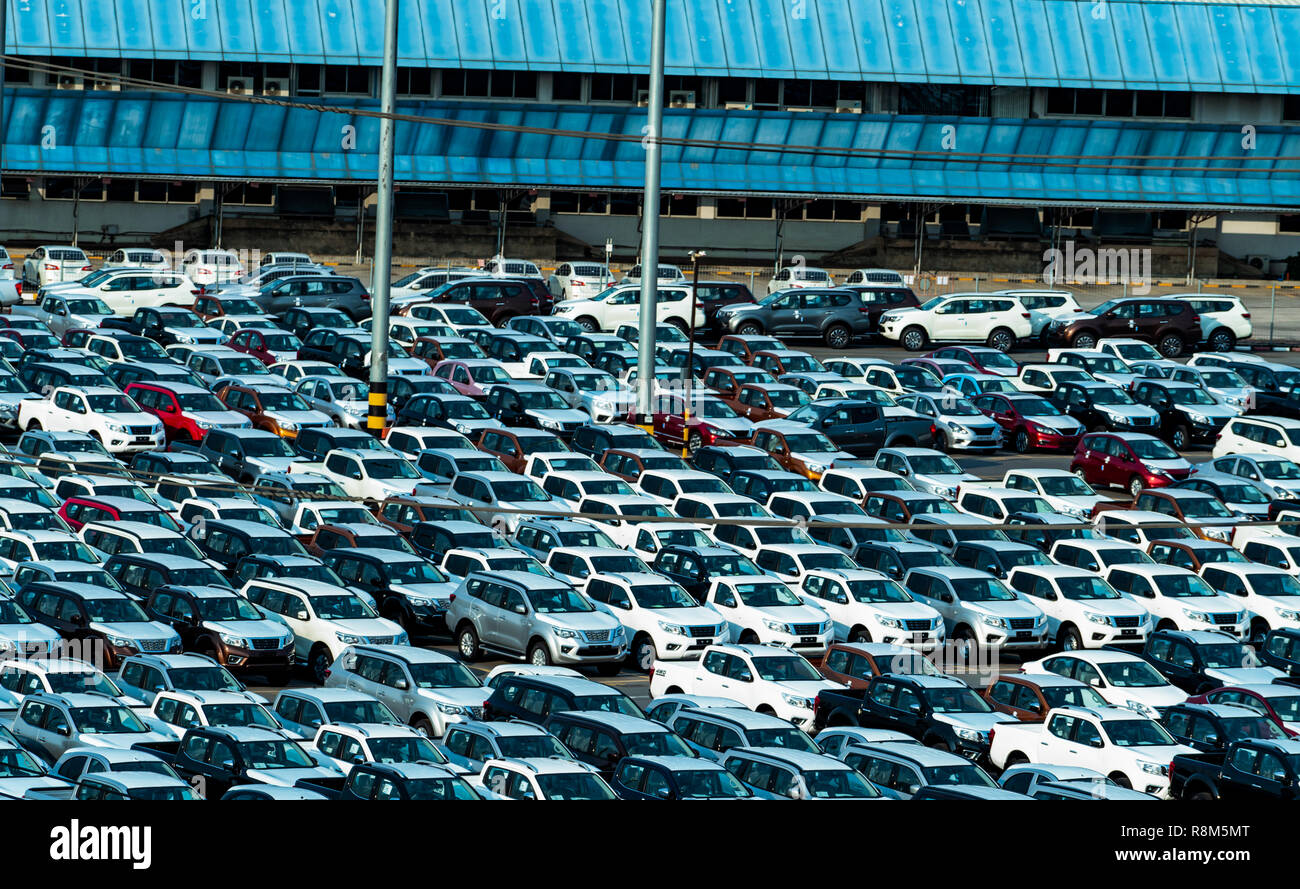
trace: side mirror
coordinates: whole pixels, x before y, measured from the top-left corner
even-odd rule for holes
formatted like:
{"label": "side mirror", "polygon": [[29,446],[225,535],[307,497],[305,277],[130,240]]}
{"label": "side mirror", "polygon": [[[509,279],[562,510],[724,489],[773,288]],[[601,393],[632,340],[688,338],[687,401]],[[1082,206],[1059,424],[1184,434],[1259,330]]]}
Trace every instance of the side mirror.
{"label": "side mirror", "polygon": [[526,606],[522,604],[516,604],[513,609],[515,613],[520,614],[527,614]]}
{"label": "side mirror", "polygon": [[941,601],[951,604],[954,600],[953,595],[947,592],[943,592],[945,593],[941,593],[939,597]]}
{"label": "side mirror", "polygon": [[1090,743],[1091,747],[1099,749],[1104,747],[1104,743],[1102,739],[1098,738],[1094,738]]}
{"label": "side mirror", "polygon": [[66,725],[62,725],[64,726],[59,726],[56,730],[56,734],[63,736],[70,736],[71,732],[70,727]]}
{"label": "side mirror", "polygon": [[404,678],[400,678],[396,680],[394,687],[399,690],[406,690],[410,687],[408,681]]}
{"label": "side mirror", "polygon": [[1088,683],[1090,687],[1098,688],[1103,687],[1103,683],[1100,677],[1094,677],[1096,676],[1090,678]]}
{"label": "side mirror", "polygon": [[658,798],[666,800],[671,799],[672,795],[671,789],[665,785],[655,790],[655,794]]}
{"label": "side mirror", "polygon": [[85,616],[80,613],[75,613],[70,619],[71,623],[78,626],[82,626],[86,624]]}

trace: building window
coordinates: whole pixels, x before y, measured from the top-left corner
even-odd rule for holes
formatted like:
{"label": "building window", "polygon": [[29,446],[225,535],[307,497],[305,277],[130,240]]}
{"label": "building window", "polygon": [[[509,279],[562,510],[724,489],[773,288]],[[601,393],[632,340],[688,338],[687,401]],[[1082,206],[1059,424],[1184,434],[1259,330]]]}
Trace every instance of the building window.
{"label": "building window", "polygon": [[30,200],[31,182],[24,177],[2,177],[0,181],[0,198],[20,200]]}
{"label": "building window", "polygon": [[1279,233],[1300,233],[1300,214],[1288,214],[1279,216]]}
{"label": "building window", "polygon": [[754,95],[753,104],[756,109],[773,110],[779,107],[781,103],[781,83],[780,79],[762,78],[754,80]]}
{"label": "building window", "polygon": [[932,115],[978,117],[989,117],[989,87],[931,84],[898,84],[898,113],[906,115]]}
{"label": "building window", "polygon": [[371,95],[371,68],[363,66],[341,66],[331,65],[325,67],[324,78],[324,92],[334,94]]}
{"label": "building window", "polygon": [[317,65],[297,65],[296,70],[296,94],[303,96],[320,96],[322,88],[321,67]]}
{"label": "building window", "polygon": [[719,78],[718,82],[718,100],[720,105],[746,105],[750,103],[749,92],[749,82],[743,78]]}
{"label": "building window", "polygon": [[819,199],[808,201],[803,208],[803,219],[810,221],[861,221],[864,205],[859,202],[844,200]]}
{"label": "building window", "polygon": [[431,97],[434,93],[433,88],[433,71],[427,68],[399,67],[396,72],[396,94],[403,96]]}
{"label": "building window", "polygon": [[557,72],[552,75],[552,100],[559,102],[581,102],[583,98],[583,87],[584,79],[582,74],[570,72]]}
{"label": "building window", "polygon": [[479,69],[444,69],[442,73],[441,95],[448,97],[467,98],[514,98],[535,99],[537,94],[537,76],[534,72],[491,71]]}
{"label": "building window", "polygon": [[[222,200],[223,204],[251,206],[270,206],[274,204],[275,198],[275,185],[256,183],[247,183],[238,186],[226,193]],[[143,191],[144,181],[141,185]]]}
{"label": "building window", "polygon": [[106,197],[109,202],[135,202],[137,181],[128,179],[113,179],[105,181],[106,191]]}
{"label": "building window", "polygon": [[58,178],[46,178],[44,185],[44,196],[46,200],[72,200],[78,196],[78,189],[80,192],[79,197],[81,201],[104,201],[104,189],[102,181],[98,179],[90,180],[60,177]]}
{"label": "building window", "polygon": [[27,85],[31,83],[31,71],[24,69],[19,69],[9,65],[4,65],[4,82],[9,85]]}
{"label": "building window", "polygon": [[698,217],[698,196],[676,194],[661,198],[660,209],[660,215],[666,217]]}
{"label": "building window", "polygon": [[640,90],[647,88],[648,79],[634,75],[620,74],[592,74],[590,80],[590,101],[633,103],[638,101]]}
{"label": "building window", "polygon": [[1285,121],[1300,121],[1300,94],[1289,94],[1284,97],[1282,119]]}
{"label": "building window", "polygon": [[772,199],[752,197],[748,198],[718,198],[716,206],[716,214],[718,218],[749,219],[772,219],[774,215],[774,205]]}
{"label": "building window", "polygon": [[1054,88],[1047,91],[1047,114],[1053,115],[1102,116],[1116,118],[1142,117],[1147,118],[1191,118],[1191,95],[1187,93],[1150,91],[1078,89]]}
{"label": "building window", "polygon": [[[639,201],[635,195],[623,195],[613,196],[603,193],[551,192],[551,212],[556,213],[576,213],[590,215],[611,215],[611,206],[616,200],[619,211],[613,215],[637,215],[639,211]],[[631,202],[631,211],[627,210],[629,198]]]}
{"label": "building window", "polygon": [[177,181],[143,180],[138,183],[138,201],[148,203],[193,203],[197,199],[196,188],[194,182]]}

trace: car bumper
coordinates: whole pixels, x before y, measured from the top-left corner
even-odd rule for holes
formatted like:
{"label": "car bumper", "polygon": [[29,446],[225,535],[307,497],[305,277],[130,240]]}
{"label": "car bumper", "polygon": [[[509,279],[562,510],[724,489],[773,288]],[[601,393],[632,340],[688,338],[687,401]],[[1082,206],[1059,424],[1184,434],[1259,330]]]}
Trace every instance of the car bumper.
{"label": "car bumper", "polygon": [[872,635],[872,639],[883,644],[892,644],[901,646],[925,653],[936,651],[945,644],[946,637],[942,627],[937,631],[912,632],[895,628],[879,627]]}
{"label": "car bumper", "polygon": [[1225,420],[1223,424],[1217,425],[1193,425],[1189,427],[1190,437],[1193,442],[1202,443],[1211,443],[1215,442],[1218,436],[1222,431],[1227,421]]}
{"label": "car bumper", "polygon": [[949,429],[948,433],[953,447],[964,449],[997,448],[1003,444],[1004,436],[1003,431],[999,429],[991,432],[969,432],[963,435],[956,434]]}
{"label": "car bumper", "polygon": [[628,651],[626,640],[615,643],[593,643],[571,639],[556,639],[551,642],[552,659],[558,664],[577,664],[621,661],[626,658]]}
{"label": "car bumper", "polygon": [[103,440],[104,447],[111,453],[131,453],[152,450],[162,447],[166,440],[165,432],[154,435],[139,436],[117,433],[108,433]]}
{"label": "car bumper", "polygon": [[729,640],[726,633],[718,637],[688,637],[677,635],[658,634],[652,637],[657,657],[664,660],[689,660],[698,659],[706,647],[715,644],[724,644]]}
{"label": "car bumper", "polygon": [[1072,451],[1076,448],[1081,437],[1082,433],[1067,435],[1039,431],[1030,433],[1031,442],[1035,448],[1059,450],[1068,449]]}
{"label": "car bumper", "polygon": [[1045,625],[1039,629],[1024,631],[1009,630],[981,625],[977,634],[981,645],[1009,650],[1030,649],[1037,649],[1045,647],[1050,642],[1050,635]]}
{"label": "car bumper", "polygon": [[1086,648],[1099,648],[1105,646],[1143,646],[1150,630],[1149,625],[1135,628],[1120,628],[1088,622],[1077,625]]}
{"label": "car bumper", "polygon": [[821,634],[806,636],[795,636],[783,633],[775,633],[767,629],[758,633],[761,644],[785,648],[804,654],[823,654],[833,641],[833,631],[829,630]]}
{"label": "car bumper", "polygon": [[222,645],[217,649],[218,660],[233,672],[257,672],[264,669],[287,670],[292,667],[294,658],[294,643],[277,649],[247,649]]}

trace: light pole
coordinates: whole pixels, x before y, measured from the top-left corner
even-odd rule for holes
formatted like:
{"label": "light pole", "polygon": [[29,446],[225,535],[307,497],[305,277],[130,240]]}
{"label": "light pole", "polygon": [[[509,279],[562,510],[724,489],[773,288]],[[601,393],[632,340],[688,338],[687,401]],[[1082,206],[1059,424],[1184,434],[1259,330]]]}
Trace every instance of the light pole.
{"label": "light pole", "polygon": [[688,358],[686,369],[683,430],[685,436],[683,444],[683,457],[689,457],[689,445],[690,437],[689,424],[693,391],[693,381],[694,373],[693,364],[695,320],[698,302],[699,260],[708,254],[702,250],[693,250],[689,255],[692,265],[692,286],[691,309],[688,322]]}
{"label": "light pole", "polygon": [[395,111],[398,16],[398,0],[385,0],[385,35],[381,87],[381,109],[385,116],[381,120],[379,156],[376,238],[371,286],[372,300],[372,334],[370,364],[368,431],[376,437],[382,435],[387,415],[390,277],[392,267],[394,170],[395,156],[395,122],[391,116]]}
{"label": "light pole", "polygon": [[646,154],[645,183],[642,211],[641,285],[639,315],[637,394],[637,422],[648,431],[653,431],[652,410],[656,335],[659,252],[659,216],[660,210],[661,144],[663,125],[666,11],[666,0],[654,0],[653,11],[648,115],[643,142]]}

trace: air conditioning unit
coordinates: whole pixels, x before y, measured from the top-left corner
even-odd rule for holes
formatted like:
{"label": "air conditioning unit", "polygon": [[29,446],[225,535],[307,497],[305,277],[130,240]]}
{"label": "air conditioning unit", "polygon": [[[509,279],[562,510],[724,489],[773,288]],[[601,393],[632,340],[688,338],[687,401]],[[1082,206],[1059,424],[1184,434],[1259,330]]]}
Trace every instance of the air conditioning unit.
{"label": "air conditioning unit", "polygon": [[685,108],[694,109],[696,106],[696,93],[693,91],[670,91],[668,97],[668,106],[675,108]]}
{"label": "air conditioning unit", "polygon": [[289,80],[286,78],[266,78],[263,85],[262,94],[266,96],[287,96],[289,93]]}
{"label": "air conditioning unit", "polygon": [[638,90],[637,105],[641,107],[648,106],[649,102],[649,90]]}
{"label": "air conditioning unit", "polygon": [[724,103],[724,110],[753,111],[753,103],[741,102]]}
{"label": "air conditioning unit", "polygon": [[253,82],[251,78],[235,77],[228,77],[226,81],[226,92],[230,94],[241,95],[246,95],[252,93],[253,89]]}
{"label": "air conditioning unit", "polygon": [[62,74],[57,77],[56,89],[61,90],[84,90],[83,80],[80,76],[67,74]]}
{"label": "air conditioning unit", "polygon": [[90,78],[86,78],[86,88],[94,90],[115,91],[120,91],[121,87],[120,82],[111,80]]}
{"label": "air conditioning unit", "polygon": [[1264,272],[1268,272],[1272,259],[1269,255],[1246,255],[1245,262],[1252,267]]}
{"label": "air conditioning unit", "polygon": [[840,100],[837,104],[835,109],[836,113],[852,113],[861,114],[863,110],[862,102],[858,100]]}

